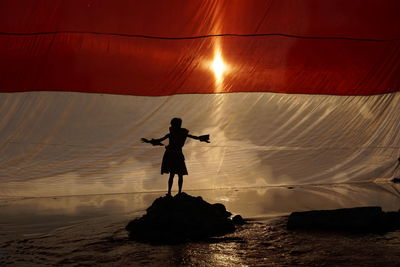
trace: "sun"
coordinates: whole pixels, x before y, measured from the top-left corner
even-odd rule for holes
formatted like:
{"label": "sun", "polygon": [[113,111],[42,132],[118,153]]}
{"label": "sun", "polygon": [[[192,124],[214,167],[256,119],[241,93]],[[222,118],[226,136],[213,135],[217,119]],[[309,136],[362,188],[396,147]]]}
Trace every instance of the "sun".
{"label": "sun", "polygon": [[227,67],[223,60],[221,53],[218,49],[215,53],[215,56],[213,61],[212,62],[211,66],[214,73],[217,84],[219,84],[222,82],[224,73],[225,73]]}
{"label": "sun", "polygon": [[226,62],[223,56],[223,52],[220,40],[216,39],[213,44],[214,47],[213,52],[213,57],[208,58],[203,61],[203,68],[210,72],[214,78],[214,88],[215,86],[214,92],[219,93],[223,92],[228,87],[223,83],[225,83],[225,79],[232,70],[231,64]]}

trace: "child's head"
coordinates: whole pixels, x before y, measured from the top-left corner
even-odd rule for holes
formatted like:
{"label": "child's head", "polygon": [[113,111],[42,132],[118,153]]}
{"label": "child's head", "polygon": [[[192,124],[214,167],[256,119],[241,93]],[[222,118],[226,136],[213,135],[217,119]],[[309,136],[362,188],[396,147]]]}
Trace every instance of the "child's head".
{"label": "child's head", "polygon": [[174,128],[181,128],[182,123],[182,119],[178,118],[173,118],[171,121],[171,127]]}

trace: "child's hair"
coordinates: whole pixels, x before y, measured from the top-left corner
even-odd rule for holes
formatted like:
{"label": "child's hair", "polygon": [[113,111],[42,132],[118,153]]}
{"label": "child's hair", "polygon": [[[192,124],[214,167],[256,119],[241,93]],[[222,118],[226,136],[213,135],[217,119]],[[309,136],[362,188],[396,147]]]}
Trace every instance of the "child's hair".
{"label": "child's hair", "polygon": [[181,128],[182,123],[182,119],[178,118],[173,118],[171,121],[171,126],[174,128]]}

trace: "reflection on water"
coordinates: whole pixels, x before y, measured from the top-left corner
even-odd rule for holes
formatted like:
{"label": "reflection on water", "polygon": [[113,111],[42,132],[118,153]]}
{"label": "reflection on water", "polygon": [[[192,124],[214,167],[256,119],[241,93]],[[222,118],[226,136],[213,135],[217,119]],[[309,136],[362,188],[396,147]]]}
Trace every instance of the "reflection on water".
{"label": "reflection on water", "polygon": [[[333,209],[346,207],[367,206],[380,206],[385,210],[398,210],[400,206],[400,186],[395,184],[358,183],[360,184],[346,184],[288,187],[265,187],[241,189],[188,191],[188,193],[196,196],[200,195],[207,201],[214,203],[219,202],[224,204],[228,210],[235,214],[240,214],[246,218],[261,220],[279,215],[284,215],[294,211],[320,209]],[[74,196],[45,198],[0,199],[0,224],[2,229],[9,233],[18,229],[18,232],[27,233],[41,232],[94,218],[131,218],[141,215],[152,202],[163,193],[155,193],[118,194],[108,195]]]}
{"label": "reflection on water", "polygon": [[294,210],[327,209],[372,205],[381,206],[386,210],[398,210],[400,206],[399,185],[365,183],[361,184],[326,185],[302,187],[263,187],[243,189],[189,191],[193,195],[200,195],[209,202],[223,202],[231,212],[240,214],[253,220],[239,228],[232,234],[200,242],[191,242],[174,246],[142,244],[129,240],[124,227],[129,220],[144,213],[146,207],[162,193],[149,193],[79,196],[48,198],[0,199],[0,265],[28,266],[45,264],[53,266],[66,265],[107,266],[336,266],[397,266],[400,259],[400,243],[399,232],[391,232],[384,235],[343,235],[331,233],[288,231],[285,226],[285,218],[275,216],[289,213]]}

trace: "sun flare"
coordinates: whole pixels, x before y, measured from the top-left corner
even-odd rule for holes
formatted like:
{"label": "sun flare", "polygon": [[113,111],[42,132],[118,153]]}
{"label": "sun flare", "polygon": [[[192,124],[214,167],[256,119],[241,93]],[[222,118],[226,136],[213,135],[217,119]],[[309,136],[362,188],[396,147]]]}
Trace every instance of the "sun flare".
{"label": "sun flare", "polygon": [[221,52],[217,50],[215,53],[215,56],[213,61],[211,65],[214,72],[215,77],[218,84],[222,82],[223,77],[224,73],[226,70],[226,65],[223,60],[222,57]]}

